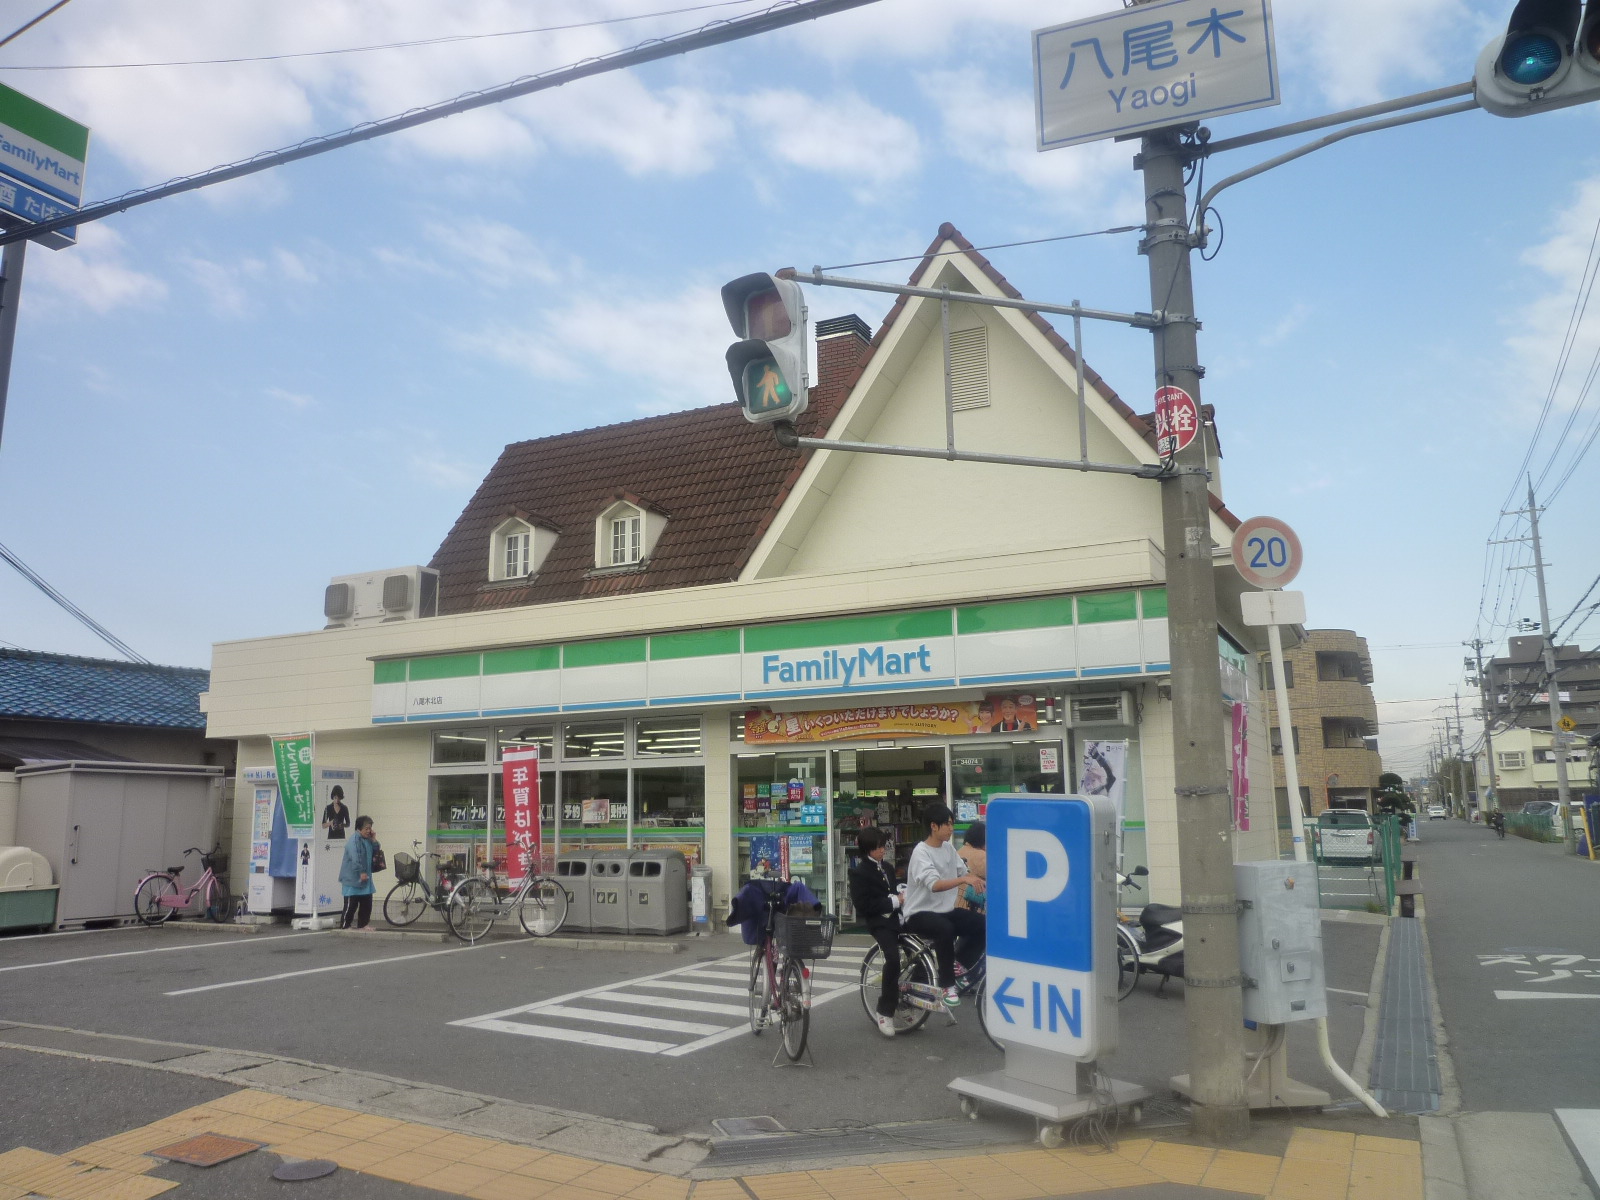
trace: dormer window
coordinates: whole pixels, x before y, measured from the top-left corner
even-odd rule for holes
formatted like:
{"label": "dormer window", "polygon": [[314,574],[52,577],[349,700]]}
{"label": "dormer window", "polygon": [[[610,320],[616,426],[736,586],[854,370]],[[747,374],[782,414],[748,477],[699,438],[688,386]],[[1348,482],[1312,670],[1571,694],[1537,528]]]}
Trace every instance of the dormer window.
{"label": "dormer window", "polygon": [[602,571],[641,567],[649,560],[667,522],[666,515],[656,510],[646,501],[627,492],[617,492],[612,498],[613,502],[597,514],[595,528],[595,569]]}
{"label": "dormer window", "polygon": [[610,565],[618,566],[636,563],[642,560],[642,516],[635,510],[627,514],[613,516],[610,522]]}
{"label": "dormer window", "polygon": [[489,581],[500,582],[523,579],[536,574],[557,538],[555,531],[516,516],[505,519],[494,531],[491,537],[489,560]]}

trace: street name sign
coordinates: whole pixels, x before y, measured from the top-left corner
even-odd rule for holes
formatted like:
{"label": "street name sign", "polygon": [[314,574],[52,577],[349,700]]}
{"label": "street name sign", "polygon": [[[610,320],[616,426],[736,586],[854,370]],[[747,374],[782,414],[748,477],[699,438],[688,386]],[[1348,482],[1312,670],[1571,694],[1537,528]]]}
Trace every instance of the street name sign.
{"label": "street name sign", "polygon": [[[14,89],[0,83],[0,212],[31,222],[46,220],[77,209],[81,204],[89,136],[88,128]],[[56,250],[75,243],[75,226],[34,239]]]}
{"label": "street name sign", "polygon": [[1281,103],[1270,0],[1240,0],[1219,6],[1211,0],[1157,0],[1153,3],[1034,31],[1033,42],[1038,150],[1049,150]]}
{"label": "street name sign", "polygon": [[1239,573],[1249,584],[1266,589],[1280,589],[1298,575],[1304,560],[1299,539],[1287,523],[1272,517],[1255,517],[1241,523],[1232,540],[1232,560]]}
{"label": "street name sign", "polygon": [[1026,794],[992,797],[986,812],[989,839],[987,988],[985,1018],[989,1031],[1003,1042],[1052,1051],[1084,1062],[1113,1051],[1117,1043],[1114,941],[1115,884],[1114,865],[1116,819],[1113,805],[1105,798]]}

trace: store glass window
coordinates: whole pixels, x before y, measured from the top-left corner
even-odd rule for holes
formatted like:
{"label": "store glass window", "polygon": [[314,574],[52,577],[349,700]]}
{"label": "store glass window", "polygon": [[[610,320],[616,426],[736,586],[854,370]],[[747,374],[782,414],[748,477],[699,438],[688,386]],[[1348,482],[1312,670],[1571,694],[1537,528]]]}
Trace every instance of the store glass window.
{"label": "store glass window", "polygon": [[441,854],[441,866],[453,869],[460,874],[474,872],[483,860],[488,840],[487,829],[489,794],[489,776],[484,773],[436,776],[430,779],[430,808],[432,820],[429,832],[430,849]]}
{"label": "store glass window", "polygon": [[616,721],[569,725],[565,727],[563,742],[563,759],[570,760],[623,757],[626,749],[626,722]]}
{"label": "store glass window", "polygon": [[485,729],[437,730],[433,736],[433,765],[450,765],[486,763],[489,731]]}
{"label": "store glass window", "polygon": [[1062,793],[1065,789],[1062,767],[1062,745],[1055,741],[966,744],[951,748],[955,808],[958,826],[978,818],[978,805],[986,804],[992,795],[1010,792]]}
{"label": "store glass window", "polygon": [[689,715],[678,717],[643,719],[636,723],[635,744],[637,756],[699,756],[702,752],[701,720],[698,716]]}
{"label": "store glass window", "polygon": [[802,751],[762,755],[740,755],[736,760],[736,814],[738,866],[741,881],[755,875],[800,877],[820,896],[825,895],[828,844],[825,754]]}
{"label": "store glass window", "polygon": [[626,769],[564,770],[560,777],[561,828],[560,850],[595,849],[620,849],[626,847],[628,828],[628,773]]}
{"label": "store glass window", "polygon": [[693,866],[701,862],[705,822],[705,772],[701,766],[687,767],[641,767],[634,770],[634,804],[633,839],[635,847],[679,849]]}
{"label": "store glass window", "polygon": [[521,725],[501,726],[496,731],[496,762],[500,762],[507,747],[535,746],[539,749],[541,762],[554,761],[554,726],[547,725]]}

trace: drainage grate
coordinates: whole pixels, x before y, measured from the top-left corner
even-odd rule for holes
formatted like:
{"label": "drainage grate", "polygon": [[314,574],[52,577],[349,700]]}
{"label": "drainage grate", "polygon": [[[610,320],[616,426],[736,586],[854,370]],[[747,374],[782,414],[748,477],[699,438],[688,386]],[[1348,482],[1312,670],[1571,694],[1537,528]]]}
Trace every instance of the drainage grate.
{"label": "drainage grate", "polygon": [[211,1167],[260,1149],[265,1144],[206,1132],[146,1153],[152,1156],[199,1167]]}
{"label": "drainage grate", "polygon": [[1419,921],[1399,918],[1392,923],[1370,1080],[1372,1094],[1386,1107],[1404,1113],[1429,1113],[1440,1107],[1442,1088],[1432,1024],[1432,1013]]}
{"label": "drainage grate", "polygon": [[737,1138],[787,1132],[784,1127],[772,1116],[756,1116],[752,1117],[714,1119],[711,1123],[718,1135],[724,1138]]}

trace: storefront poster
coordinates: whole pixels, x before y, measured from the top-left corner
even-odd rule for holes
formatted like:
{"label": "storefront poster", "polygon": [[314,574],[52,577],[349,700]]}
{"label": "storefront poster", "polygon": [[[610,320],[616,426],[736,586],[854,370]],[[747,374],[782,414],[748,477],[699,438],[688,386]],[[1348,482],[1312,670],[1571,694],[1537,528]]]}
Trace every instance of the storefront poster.
{"label": "storefront poster", "polygon": [[317,826],[312,764],[313,752],[311,734],[272,737],[278,787],[290,836],[301,838],[311,838]]}
{"label": "storefront poster", "polygon": [[1234,809],[1236,830],[1249,833],[1251,826],[1249,812],[1249,797],[1250,787],[1248,771],[1248,718],[1247,705],[1236,701],[1232,706],[1232,723],[1230,789]]}
{"label": "storefront poster", "polygon": [[763,708],[750,710],[745,717],[745,741],[747,745],[791,744],[884,736],[952,736],[1030,731],[1038,728],[1038,700],[1031,692],[987,695],[982,701],[955,701],[941,704],[876,706],[780,713]]}
{"label": "storefront poster", "polygon": [[602,826],[608,824],[610,820],[611,805],[608,799],[602,798],[587,798],[582,801],[582,824],[586,826]]}
{"label": "storefront poster", "polygon": [[1041,774],[1059,774],[1059,751],[1057,746],[1046,746],[1039,749]]}
{"label": "storefront poster", "polygon": [[1120,859],[1125,815],[1127,740],[1088,740],[1083,745],[1083,754],[1079,770],[1079,793],[1085,796],[1102,796],[1111,800],[1115,808],[1118,831],[1118,854]]}
{"label": "storefront poster", "polygon": [[539,811],[539,749],[535,747],[506,749],[503,755],[503,794],[506,809],[507,877],[510,886],[516,886],[530,873],[536,870],[541,857],[541,832],[537,815]]}
{"label": "storefront poster", "polygon": [[776,876],[783,865],[783,836],[774,834],[762,834],[749,837],[749,867],[751,875],[764,878]]}

